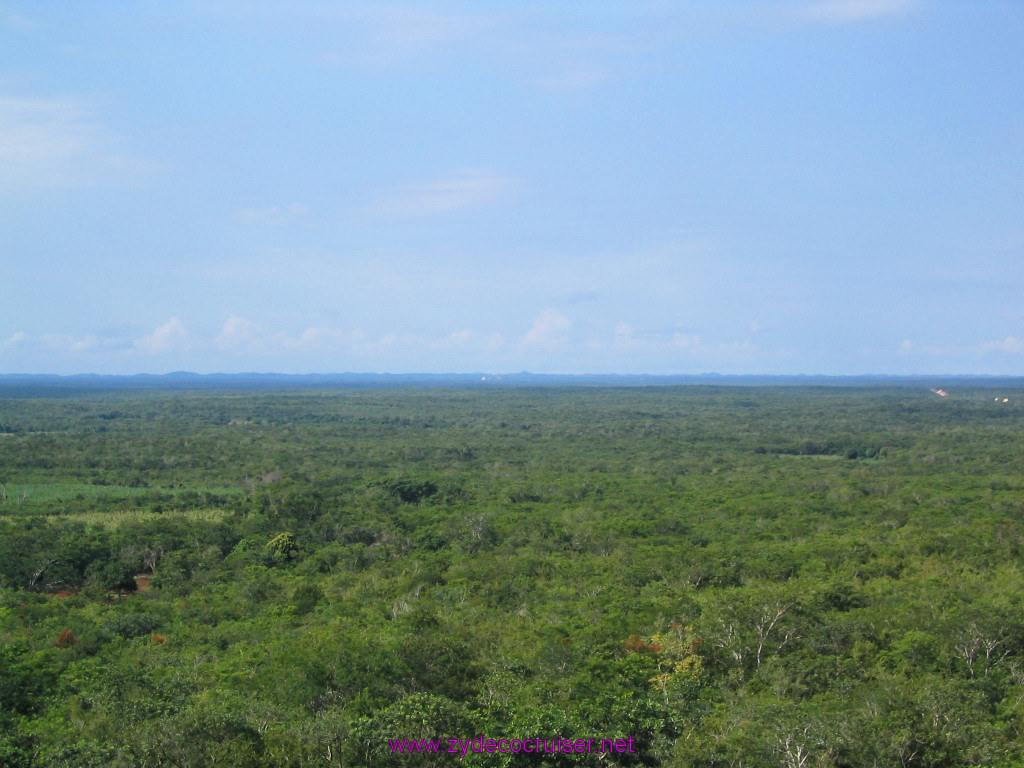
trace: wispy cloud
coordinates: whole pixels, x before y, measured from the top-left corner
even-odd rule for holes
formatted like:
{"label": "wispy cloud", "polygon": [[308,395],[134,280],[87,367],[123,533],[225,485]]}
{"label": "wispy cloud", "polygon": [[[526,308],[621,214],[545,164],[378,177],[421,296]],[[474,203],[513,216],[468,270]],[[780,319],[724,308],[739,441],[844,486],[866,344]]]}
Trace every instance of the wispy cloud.
{"label": "wispy cloud", "polygon": [[899,352],[903,355],[908,355],[942,357],[966,357],[996,354],[1013,355],[1024,355],[1024,340],[1016,336],[1010,335],[1003,339],[986,341],[974,344],[932,344],[915,342],[906,338],[899,346]]}
{"label": "wispy cloud", "polygon": [[845,24],[902,14],[914,9],[920,4],[918,0],[827,0],[829,1],[815,3],[807,8],[807,17],[814,21],[835,24]]}
{"label": "wispy cloud", "polygon": [[[499,333],[484,333],[469,329],[461,329],[450,333],[433,336],[419,333],[389,332],[379,335],[370,335],[358,329],[348,330],[326,327],[310,327],[298,334],[272,330],[240,316],[231,316],[224,324],[219,333],[212,338],[198,339],[190,335],[189,342],[192,347],[242,357],[278,358],[315,353],[342,353],[346,356],[369,359],[385,359],[396,354],[453,353],[490,354],[507,347],[506,339]],[[176,325],[173,321],[163,327]]]}
{"label": "wispy cloud", "polygon": [[95,350],[99,345],[99,341],[95,335],[88,334],[84,336],[80,337],[64,334],[49,334],[42,337],[43,342],[50,350],[63,352],[80,353]]}
{"label": "wispy cloud", "polygon": [[286,206],[274,206],[266,208],[249,208],[236,211],[233,216],[234,220],[238,223],[255,226],[282,226],[295,224],[308,217],[309,209],[305,204],[296,202]]}
{"label": "wispy cloud", "polygon": [[689,352],[709,352],[709,347],[704,344],[699,334],[675,330],[667,332],[654,332],[639,334],[627,323],[620,323],[616,326],[613,337],[612,347],[618,351],[641,352],[647,353],[656,352],[684,351]]}
{"label": "wispy cloud", "polygon": [[[599,327],[550,307],[534,315],[524,333],[509,336],[490,326],[424,331],[399,328],[370,331],[313,325],[297,332],[273,327],[233,314],[217,328],[195,333],[176,315],[147,333],[133,337],[127,329],[107,339],[102,332],[80,334],[33,334],[20,331],[0,341],[0,355],[9,365],[31,360],[38,365],[80,369],[88,362],[137,371],[180,368],[186,358],[192,370],[311,370],[437,370],[442,368],[454,371],[535,369],[591,371],[601,368],[609,358],[623,360],[652,371],[686,369],[712,361],[744,364],[765,359],[765,351],[744,340],[705,340],[700,334],[684,329],[636,330],[627,323]],[[1009,339],[1006,344],[1024,347],[1024,342]]]}
{"label": "wispy cloud", "polygon": [[379,7],[368,10],[364,17],[371,27],[373,38],[393,51],[417,51],[427,47],[450,44],[462,40],[479,37],[483,33],[493,29],[498,22],[498,17],[493,15],[457,13],[440,13],[428,9],[409,7]]}
{"label": "wispy cloud", "polygon": [[0,97],[0,190],[83,187],[122,182],[142,169],[142,165],[132,161],[119,151],[117,139],[96,121],[91,110],[82,102],[71,100]]}
{"label": "wispy cloud", "polygon": [[740,362],[744,367],[754,362],[762,362],[768,354],[778,356],[778,351],[768,352],[747,339],[706,339],[700,334],[684,328],[672,328],[649,330],[636,330],[629,323],[619,322],[611,334],[595,334],[586,345],[592,352],[602,356],[612,354],[618,358],[650,366],[652,370],[659,368],[677,370],[699,363],[713,361],[717,364],[732,365]]}
{"label": "wispy cloud", "polygon": [[31,32],[37,30],[39,25],[30,19],[12,12],[6,12],[0,8],[0,25],[15,32]]}
{"label": "wispy cloud", "polygon": [[337,348],[350,344],[359,338],[358,334],[337,329],[322,327],[310,327],[296,337],[283,337],[286,346],[292,349],[303,350],[312,350]]}
{"label": "wispy cloud", "polygon": [[471,356],[492,354],[506,348],[509,344],[501,333],[483,333],[469,329],[463,329],[444,335],[434,336],[412,333],[388,333],[379,337],[368,337],[360,333],[353,334],[352,342],[349,346],[350,351],[361,357],[372,358],[381,358],[398,353],[411,354],[440,354],[463,353]]}
{"label": "wispy cloud", "polygon": [[67,334],[49,334],[33,335],[20,331],[15,333],[0,344],[0,348],[7,350],[37,350],[52,353],[80,353],[96,351],[105,345],[93,334],[78,336]]}
{"label": "wispy cloud", "polygon": [[0,342],[0,354],[12,358],[20,357],[39,360],[85,359],[87,353],[94,359],[128,362],[143,359],[142,368],[160,367],[161,361],[178,360],[182,353],[188,353],[195,360],[206,359],[220,361],[227,355],[237,359],[285,360],[292,355],[323,351],[354,350],[362,341],[361,333],[321,327],[311,327],[297,334],[270,330],[243,317],[232,315],[215,334],[192,333],[178,316],[172,317],[148,334],[132,337],[129,331],[88,333],[81,335],[61,333],[28,333],[20,330]]}
{"label": "wispy cloud", "polygon": [[420,62],[427,56],[450,55],[466,45],[476,50],[485,47],[485,43],[502,24],[500,14],[439,12],[431,9],[395,5],[389,6],[382,3],[357,7],[329,3],[325,12],[318,14],[322,23],[344,29],[346,45],[324,53],[318,58],[327,66],[350,65],[382,69],[408,65],[413,60]]}
{"label": "wispy cloud", "polygon": [[534,84],[545,89],[572,90],[591,88],[617,78],[635,57],[647,49],[632,36],[599,31],[600,25],[595,22],[593,31],[561,28],[560,12],[545,13],[544,32],[537,34],[538,14],[535,10],[510,6],[498,12],[440,12],[431,9],[382,5],[378,7],[370,6],[325,18],[326,23],[344,23],[347,45],[322,54],[319,61],[328,66],[353,66],[383,69],[421,67],[434,61],[460,56],[471,56],[474,62],[493,60],[525,67]]}
{"label": "wispy cloud", "polygon": [[390,217],[422,217],[493,205],[508,199],[517,185],[516,181],[491,169],[477,168],[461,170],[439,179],[411,184],[391,191],[375,204],[371,205],[368,212],[379,216]]}
{"label": "wispy cloud", "polygon": [[615,78],[615,76],[610,68],[591,63],[566,66],[556,71],[540,75],[536,80],[537,84],[546,89],[558,91],[583,90],[604,84]]}
{"label": "wispy cloud", "polygon": [[1024,339],[1013,336],[1008,336],[1004,339],[995,341],[989,341],[982,344],[980,348],[983,353],[994,352],[1019,355],[1024,353]]}
{"label": "wispy cloud", "polygon": [[20,331],[13,334],[5,340],[3,342],[1,346],[4,348],[9,349],[17,347],[30,341],[29,335],[24,332]]}
{"label": "wispy cloud", "polygon": [[522,61],[535,73],[534,82],[543,89],[562,91],[591,89],[619,79],[636,68],[660,35],[642,37],[625,33],[614,33],[594,31],[554,31],[538,36],[511,38],[508,42],[508,55]]}
{"label": "wispy cloud", "polygon": [[254,355],[274,356],[298,353],[349,349],[362,341],[362,335],[358,332],[325,327],[310,327],[297,334],[270,330],[259,324],[234,314],[226,321],[218,334],[214,338],[200,342],[204,347],[241,356]]}

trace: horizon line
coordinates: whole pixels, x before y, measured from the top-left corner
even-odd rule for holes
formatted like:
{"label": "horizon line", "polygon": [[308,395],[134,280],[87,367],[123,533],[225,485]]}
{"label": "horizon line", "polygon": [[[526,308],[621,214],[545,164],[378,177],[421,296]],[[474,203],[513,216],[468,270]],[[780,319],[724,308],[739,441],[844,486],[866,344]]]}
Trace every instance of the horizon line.
{"label": "horizon line", "polygon": [[722,373],[710,371],[696,373],[602,372],[537,372],[524,370],[503,372],[481,371],[447,371],[443,372],[413,371],[396,372],[388,371],[340,371],[318,372],[242,371],[231,372],[221,371],[202,373],[184,370],[177,370],[164,373],[142,371],[131,373],[107,373],[87,372],[65,373],[39,372],[0,372],[0,379],[129,379],[152,378],[156,379],[191,378],[339,378],[343,377],[358,378],[371,377],[476,378],[486,381],[523,377],[542,378],[609,378],[658,379],[739,378],[805,379],[810,378],[845,379],[882,378],[887,379],[1024,379],[1024,373],[1012,374],[932,372],[916,373],[846,373],[802,372],[774,373],[762,372]]}

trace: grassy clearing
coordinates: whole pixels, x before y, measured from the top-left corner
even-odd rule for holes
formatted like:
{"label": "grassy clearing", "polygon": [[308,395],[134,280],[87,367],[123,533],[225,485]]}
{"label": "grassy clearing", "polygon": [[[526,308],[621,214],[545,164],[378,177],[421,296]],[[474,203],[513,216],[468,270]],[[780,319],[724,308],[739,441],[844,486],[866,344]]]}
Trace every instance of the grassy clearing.
{"label": "grassy clearing", "polygon": [[125,486],[107,486],[82,483],[65,483],[60,482],[40,484],[10,484],[3,487],[6,497],[2,502],[4,506],[16,505],[27,502],[32,504],[45,503],[55,503],[82,500],[109,499],[126,499],[141,496],[151,489],[144,488],[133,488]]}
{"label": "grassy clearing", "polygon": [[779,458],[799,460],[834,461],[846,460],[844,456],[836,454],[801,454],[779,453],[774,455]]}
{"label": "grassy clearing", "polygon": [[195,489],[148,487],[134,487],[118,485],[99,485],[77,482],[7,484],[0,485],[0,509],[10,509],[24,503],[34,505],[52,503],[62,503],[103,499],[126,500],[134,498],[146,498],[156,494],[177,496],[186,493],[209,493],[219,495],[231,495],[237,492],[238,488],[224,487],[212,487]]}
{"label": "grassy clearing", "polygon": [[205,508],[199,509],[168,511],[161,513],[139,509],[132,510],[96,511],[62,514],[26,514],[21,517],[42,517],[71,520],[93,526],[111,528],[116,528],[124,524],[169,519],[182,519],[192,522],[216,522],[229,516],[231,511],[220,508]]}

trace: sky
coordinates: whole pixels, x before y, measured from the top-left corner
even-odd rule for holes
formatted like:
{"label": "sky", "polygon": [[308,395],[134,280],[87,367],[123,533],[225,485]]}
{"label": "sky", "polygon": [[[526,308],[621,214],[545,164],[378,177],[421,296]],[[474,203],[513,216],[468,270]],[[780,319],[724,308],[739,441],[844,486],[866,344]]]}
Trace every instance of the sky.
{"label": "sky", "polygon": [[0,373],[411,372],[729,374],[1024,374],[1024,3],[1017,0],[790,0],[341,2],[229,0],[70,3],[0,1]]}

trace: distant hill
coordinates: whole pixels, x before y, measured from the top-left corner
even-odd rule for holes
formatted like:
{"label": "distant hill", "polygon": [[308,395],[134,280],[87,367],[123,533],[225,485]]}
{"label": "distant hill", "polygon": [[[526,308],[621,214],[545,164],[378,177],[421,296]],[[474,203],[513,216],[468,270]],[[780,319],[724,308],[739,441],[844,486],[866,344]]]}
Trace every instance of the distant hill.
{"label": "distant hill", "polygon": [[82,374],[65,376],[48,374],[0,374],[0,396],[13,397],[66,396],[91,392],[135,390],[266,390],[344,388],[455,387],[547,387],[584,386],[639,387],[693,385],[733,386],[920,387],[1024,387],[1024,377],[978,376],[957,375],[901,376],[877,375],[837,376],[819,375],[722,375],[713,373],[668,375],[620,374],[537,374],[526,372],[503,374],[473,373],[406,373],[402,374],[370,373],[291,374],[269,373],[199,374],[185,371],[165,374],[110,375]]}

